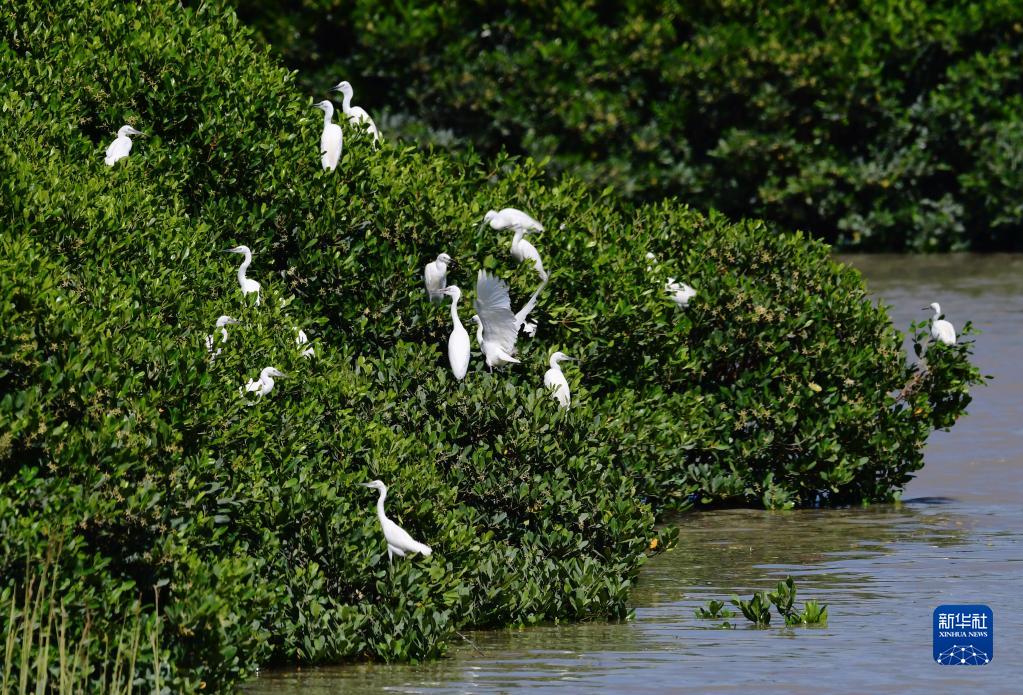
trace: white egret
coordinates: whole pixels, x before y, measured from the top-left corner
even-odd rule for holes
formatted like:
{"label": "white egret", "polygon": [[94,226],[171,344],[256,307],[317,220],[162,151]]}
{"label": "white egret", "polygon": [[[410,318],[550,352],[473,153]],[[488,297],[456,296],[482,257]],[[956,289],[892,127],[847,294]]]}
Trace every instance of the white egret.
{"label": "white egret", "polygon": [[562,408],[569,408],[571,400],[570,388],[560,366],[559,362],[564,361],[571,361],[575,359],[566,355],[565,353],[559,351],[552,354],[549,361],[550,367],[544,375],[544,386],[552,392],[552,397],[559,402]]}
{"label": "white egret", "polygon": [[523,307],[515,315],[517,326],[521,328],[523,332],[530,336],[536,335],[537,322],[527,322],[526,320],[530,312],[535,308],[539,295],[546,285],[548,281],[546,277],[544,277],[537,289]]}
{"label": "white egret", "polygon": [[547,280],[547,274],[543,267],[542,260],[537,250],[524,236],[530,234],[544,231],[544,227],[536,220],[522,211],[512,208],[506,208],[499,211],[489,210],[484,217],[484,224],[489,223],[491,227],[496,230],[512,229],[514,234],[511,246],[511,254],[514,260],[519,263],[528,260],[533,262],[534,268],[543,280]]}
{"label": "white egret", "polygon": [[442,294],[452,297],[451,312],[453,327],[448,343],[448,355],[451,368],[456,379],[462,380],[466,375],[470,359],[470,342],[468,333],[462,324],[458,315],[457,304],[461,297],[461,289],[454,284],[441,290]]}
{"label": "white egret", "polygon": [[343,134],[340,126],[331,122],[334,111],[334,106],[328,99],[312,105],[316,108],[321,109],[324,113],[324,123],[320,147],[322,169],[332,171],[336,169],[342,151],[343,141]]}
{"label": "white egret", "polygon": [[[216,328],[220,329],[221,333],[221,344],[226,343],[228,339],[228,333],[226,329],[226,325],[239,323],[238,321],[227,315],[221,315],[216,322]],[[214,352],[215,334],[206,335],[205,342],[207,350],[210,355],[210,362],[214,361],[216,357],[221,354],[223,348],[217,348]]]}
{"label": "white egret", "polygon": [[[300,348],[309,342],[307,335],[303,330],[295,326],[293,330],[297,331],[296,338],[296,343]],[[303,357],[310,358],[314,356],[315,352],[313,347],[309,347],[309,348],[302,350],[301,354]]]}
{"label": "white egret", "polygon": [[112,166],[118,161],[128,156],[132,148],[132,142],[129,135],[144,135],[143,133],[128,125],[123,125],[117,132],[117,137],[107,148],[104,161],[107,166]]}
{"label": "white egret", "polygon": [[671,299],[678,307],[683,308],[688,307],[690,301],[696,294],[696,290],[686,283],[677,282],[674,278],[669,278],[665,286],[665,291],[672,295]]}
{"label": "white egret", "polygon": [[274,377],[285,377],[283,373],[272,367],[266,367],[261,370],[258,380],[254,380],[250,379],[247,383],[241,390],[243,394],[247,392],[256,394],[259,399],[271,392],[274,387],[275,383]]}
{"label": "white egret", "polygon": [[654,265],[656,265],[657,261],[655,254],[648,252],[644,255],[648,264],[646,268],[647,271],[650,272],[654,269]]}
{"label": "white egret", "polygon": [[930,333],[933,340],[940,342],[946,345],[952,345],[956,344],[956,333],[953,325],[948,321],[941,318],[941,311],[939,303],[935,302],[929,305],[929,307],[924,307],[923,310],[933,310],[934,314],[931,321]]}
{"label": "white egret", "polygon": [[363,125],[373,137],[375,143],[381,138],[380,133],[373,120],[363,108],[356,106],[351,106],[351,102],[353,97],[353,89],[350,83],[346,81],[341,81],[329,91],[338,91],[342,93],[343,97],[342,107],[343,111],[353,125]]}
{"label": "white egret", "polygon": [[424,271],[424,281],[431,302],[438,302],[442,301],[444,294],[443,290],[446,286],[446,276],[448,265],[452,263],[451,257],[447,253],[442,253],[437,256],[436,260],[427,264]]}
{"label": "white egret", "polygon": [[432,549],[428,546],[415,540],[403,529],[388,518],[385,513],[384,506],[387,494],[387,487],[381,480],[375,480],[369,483],[362,483],[363,486],[378,490],[379,494],[377,505],[377,515],[387,544],[389,564],[395,554],[402,558],[409,554],[419,553],[429,557],[432,553]]}
{"label": "white egret", "polygon": [[252,253],[248,246],[243,245],[228,249],[224,252],[240,254],[244,256],[242,264],[239,267],[237,272],[239,284],[243,293],[243,297],[251,293],[256,293],[256,306],[260,306],[260,291],[261,287],[259,282],[246,278],[246,272],[252,261]]}
{"label": "white egret", "polygon": [[515,314],[511,311],[509,289],[505,282],[484,270],[479,270],[474,304],[477,314],[472,320],[478,324],[477,339],[486,359],[489,368],[520,362],[514,357],[516,339],[521,324]]}

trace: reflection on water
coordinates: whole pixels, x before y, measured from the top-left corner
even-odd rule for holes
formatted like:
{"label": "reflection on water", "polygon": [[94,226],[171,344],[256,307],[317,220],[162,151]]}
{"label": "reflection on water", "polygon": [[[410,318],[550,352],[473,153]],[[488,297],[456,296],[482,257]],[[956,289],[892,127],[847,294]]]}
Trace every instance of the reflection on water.
{"label": "reflection on water", "polygon": [[[467,645],[455,649],[451,659],[418,666],[376,664],[265,673],[244,689],[250,693],[425,692],[503,692],[523,689],[571,692],[713,692],[934,691],[1020,692],[1023,603],[1020,593],[1023,564],[1023,372],[1015,363],[1023,354],[1023,259],[1009,256],[916,258],[865,256],[842,258],[865,272],[871,292],[892,306],[892,318],[900,329],[925,316],[918,308],[936,300],[958,328],[969,318],[982,331],[975,354],[984,373],[996,376],[990,386],[978,390],[969,416],[951,432],[935,434],[926,452],[927,465],[909,486],[905,504],[857,509],[774,512],[727,510],[683,516],[678,548],[648,563],[632,596],[636,620],[468,633],[482,654]],[[815,597],[829,604],[830,623],[826,628],[718,629],[694,617],[694,609],[708,600],[770,587],[786,574],[796,578],[800,601]],[[939,603],[987,603],[995,610],[995,658],[985,667],[944,667],[931,663],[931,614]]]}

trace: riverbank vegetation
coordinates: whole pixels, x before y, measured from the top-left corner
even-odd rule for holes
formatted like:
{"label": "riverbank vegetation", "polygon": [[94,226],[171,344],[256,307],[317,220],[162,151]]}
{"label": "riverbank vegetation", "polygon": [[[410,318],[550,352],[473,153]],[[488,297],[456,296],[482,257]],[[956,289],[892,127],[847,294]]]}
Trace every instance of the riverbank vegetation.
{"label": "riverbank vegetation", "polygon": [[[694,504],[745,504],[777,508],[890,500],[922,464],[921,447],[932,429],[950,427],[969,402],[971,342],[925,348],[926,362],[910,365],[883,307],[870,303],[858,273],[832,261],[825,245],[754,222],[702,215],[674,201],[631,207],[530,160],[437,154],[388,140],[378,147],[349,127],[337,172],[322,171],[318,147],[322,119],[311,103],[327,96],[304,91],[222,3],[17,2],[0,13],[0,58],[6,75],[0,112],[0,323],[0,636],[15,628],[38,636],[4,666],[13,683],[44,668],[53,683],[63,674],[55,633],[98,688],[114,646],[127,640],[121,667],[141,689],[224,691],[262,665],[367,659],[420,660],[442,655],[462,627],[626,617],[628,594],[649,551],[670,546],[676,532],[654,528],[659,516]],[[470,292],[479,266],[509,277],[516,305],[535,287],[533,269],[510,264],[507,236],[478,225],[486,210],[509,205],[528,210],[548,227],[537,240],[552,278],[535,313],[537,337],[522,342],[521,364],[491,375],[476,357],[462,383],[447,368],[448,306],[429,303],[420,281],[423,264],[444,250],[457,260],[448,278]],[[389,484],[388,513],[434,553],[389,564],[365,482],[378,478]],[[548,355],[558,348],[583,359],[568,375],[574,404],[564,412],[541,386]],[[255,252],[249,276],[262,284],[261,305],[243,299],[235,279],[236,257],[220,252],[243,243]],[[103,165],[103,151],[124,122],[146,133],[115,167]],[[286,374],[261,401],[242,397],[238,389],[270,364]],[[213,362],[204,343],[222,313],[239,319]],[[663,290],[668,276],[685,280],[698,291],[687,309],[679,309]],[[316,356],[307,360],[295,342],[295,328],[305,329]]]}
{"label": "riverbank vegetation", "polygon": [[420,141],[492,154],[503,150],[549,160],[552,167],[639,202],[676,196],[702,210],[718,209],[734,217],[754,216],[772,221],[779,229],[803,229],[842,248],[867,251],[1023,250],[1023,173],[1018,154],[1023,148],[1023,5],[1015,0],[844,3],[783,0],[701,3],[660,0],[614,4],[587,1],[514,3],[406,2],[398,6],[366,0],[294,0],[282,3],[237,0],[242,12],[308,87],[331,84],[342,74],[355,79],[363,104],[390,110],[389,129]]}

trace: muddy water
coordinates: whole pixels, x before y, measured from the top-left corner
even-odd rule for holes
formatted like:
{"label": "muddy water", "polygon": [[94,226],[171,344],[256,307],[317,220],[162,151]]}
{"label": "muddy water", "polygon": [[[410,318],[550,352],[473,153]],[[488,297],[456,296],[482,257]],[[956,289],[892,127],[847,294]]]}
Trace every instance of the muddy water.
{"label": "muddy water", "polygon": [[[464,645],[450,659],[419,666],[366,665],[264,674],[245,689],[252,693],[325,693],[386,691],[420,693],[537,691],[662,693],[679,691],[732,693],[749,692],[1023,692],[1023,333],[1023,258],[952,256],[933,258],[859,256],[841,259],[862,270],[874,295],[892,306],[891,315],[901,329],[926,315],[918,308],[937,300],[957,328],[968,318],[981,330],[975,356],[984,373],[996,377],[990,386],[978,390],[969,415],[950,432],[934,434],[926,452],[926,466],[908,488],[903,505],[840,510],[777,512],[734,510],[688,515],[680,520],[680,547],[649,562],[633,595],[636,620],[618,624],[590,624],[470,633],[482,654]],[[770,587],[786,574],[796,578],[801,598],[814,597],[829,604],[830,620],[826,628],[718,629],[694,617],[694,608],[708,600]],[[994,609],[995,658],[984,667],[942,667],[931,660],[931,615],[939,603],[986,603]]]}

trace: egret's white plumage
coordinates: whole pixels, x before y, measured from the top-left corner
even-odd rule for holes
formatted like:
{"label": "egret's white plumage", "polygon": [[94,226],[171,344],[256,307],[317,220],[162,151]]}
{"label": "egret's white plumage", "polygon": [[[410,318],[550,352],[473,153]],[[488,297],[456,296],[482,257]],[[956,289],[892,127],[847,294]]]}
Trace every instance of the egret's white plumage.
{"label": "egret's white plumage", "polygon": [[544,276],[539,286],[524,306],[515,315],[517,326],[525,333],[530,336],[536,335],[537,322],[527,322],[527,318],[529,314],[535,307],[539,296],[541,292],[545,287],[548,281],[546,276]]}
{"label": "egret's white plumage", "polygon": [[458,315],[457,305],[461,295],[460,288],[454,285],[442,289],[442,294],[451,297],[451,314],[453,327],[448,344],[448,355],[451,368],[456,379],[462,380],[466,375],[470,359],[470,341],[468,333],[462,324]]}
{"label": "egret's white plumage", "polygon": [[239,284],[243,293],[243,297],[251,293],[256,293],[256,306],[260,306],[260,283],[246,277],[246,272],[252,261],[252,253],[248,246],[242,245],[233,248],[225,250],[225,252],[240,254],[244,256],[242,264],[239,267],[237,272]]}
{"label": "egret's white plumage", "polygon": [[330,90],[342,92],[343,97],[342,110],[349,119],[350,123],[357,125],[363,125],[373,137],[375,143],[380,139],[381,135],[373,120],[363,108],[356,106],[351,106],[351,102],[353,97],[353,89],[350,83],[346,81],[342,81]]}
{"label": "egret's white plumage", "polygon": [[384,510],[384,505],[387,495],[387,487],[381,480],[375,480],[369,483],[361,483],[366,487],[378,490],[379,494],[377,505],[377,515],[387,544],[389,563],[395,554],[403,558],[408,554],[420,553],[425,556],[429,556],[433,553],[430,547],[413,539],[407,532],[387,517]]}
{"label": "egret's white plumage", "polygon": [[424,271],[424,280],[427,292],[431,302],[438,302],[442,301],[445,294],[443,291],[447,285],[446,280],[446,276],[448,265],[452,263],[451,257],[447,253],[442,253],[437,256],[436,260],[427,264]]}
{"label": "egret's white plumage", "polygon": [[[294,330],[297,331],[296,336],[296,343],[300,348],[309,342],[308,337],[302,329],[295,327]],[[301,354],[303,357],[310,358],[314,356],[315,352],[313,347],[309,347],[309,348],[302,350]]]}
{"label": "egret's white plumage", "polygon": [[255,393],[259,399],[271,392],[274,387],[275,383],[274,377],[285,377],[283,373],[272,367],[266,367],[261,370],[258,380],[249,380],[242,390],[243,394],[247,392],[251,393]]}
{"label": "egret's white plumage", "polygon": [[478,325],[477,338],[489,368],[520,362],[514,357],[516,338],[521,325],[511,309],[508,285],[503,280],[481,269],[478,274],[474,304],[477,314],[473,319]]}
{"label": "egret's white plumage", "polygon": [[331,122],[334,111],[334,106],[328,99],[312,105],[324,112],[324,124],[321,139],[320,149],[321,153],[321,163],[323,169],[332,171],[336,169],[343,148],[343,134],[340,126]]}
{"label": "egret's white plumage", "polygon": [[118,161],[128,156],[132,148],[132,142],[129,135],[143,135],[143,133],[128,125],[123,125],[117,132],[117,136],[113,142],[107,148],[104,161],[107,166],[112,166]]}
{"label": "egret's white plumage", "polygon": [[525,235],[544,231],[544,227],[536,220],[522,211],[512,208],[506,208],[499,211],[490,210],[485,215],[483,224],[489,224],[491,228],[498,231],[508,229],[513,230],[514,234],[511,246],[511,256],[519,263],[528,260],[533,262],[534,268],[543,280],[547,280],[547,274],[543,267],[542,259],[534,246],[524,238]]}
{"label": "egret's white plumage", "polygon": [[515,208],[505,208],[499,211],[490,210],[485,214],[484,223],[489,223],[492,229],[499,231],[510,228],[515,231],[543,232],[544,228],[538,221],[527,214]]}
{"label": "egret's white plumage", "polygon": [[933,340],[940,342],[946,345],[954,345],[957,339],[954,327],[949,321],[941,319],[941,311],[939,303],[935,302],[930,304],[925,310],[929,309],[934,311],[931,323],[930,333]]}
{"label": "egret's white plumage", "polygon": [[531,232],[527,230],[515,230],[512,242],[511,249],[511,254],[513,258],[517,263],[521,263],[527,260],[532,261],[534,269],[536,270],[542,280],[547,281],[548,275],[543,266],[542,260],[536,248],[529,241],[524,238],[524,235]]}
{"label": "egret's white plumage", "polygon": [[550,367],[544,375],[544,386],[552,392],[552,397],[559,402],[562,408],[569,408],[571,400],[570,388],[560,366],[559,362],[574,359],[559,351],[551,355],[549,363]]}
{"label": "egret's white plumage", "polygon": [[[220,329],[221,333],[221,344],[226,343],[228,339],[228,333],[226,329],[226,325],[239,323],[238,321],[227,315],[221,315],[216,322],[216,328]],[[221,354],[223,348],[217,348],[214,352],[215,335],[211,334],[206,336],[205,342],[207,350],[210,355],[210,362],[214,361],[216,357]]]}
{"label": "egret's white plumage", "polygon": [[664,288],[671,296],[672,301],[681,308],[687,308],[690,301],[696,294],[696,290],[686,283],[677,282],[675,278],[669,278]]}

